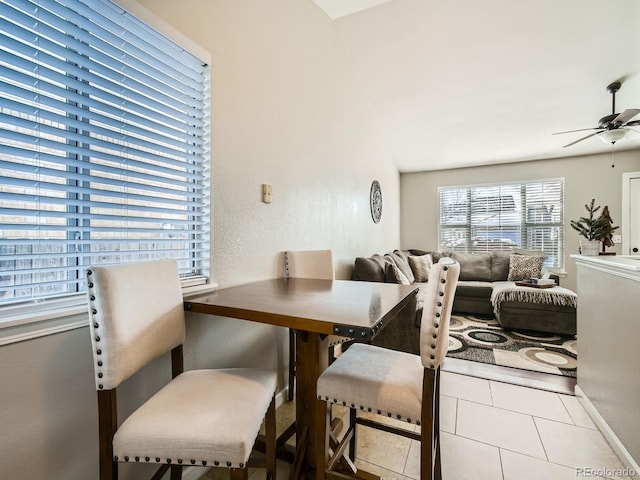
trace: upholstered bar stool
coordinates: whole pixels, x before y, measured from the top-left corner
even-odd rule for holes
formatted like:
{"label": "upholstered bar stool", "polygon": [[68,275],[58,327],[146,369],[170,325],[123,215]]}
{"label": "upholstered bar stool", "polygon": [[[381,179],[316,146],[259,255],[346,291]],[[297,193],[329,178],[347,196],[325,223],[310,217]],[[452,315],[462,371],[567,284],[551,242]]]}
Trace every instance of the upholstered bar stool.
{"label": "upholstered bar stool", "polygon": [[[328,410],[333,403],[350,407],[350,422],[347,431],[339,444],[331,437],[326,440],[333,453],[326,466],[326,479],[356,478],[357,472],[351,460],[355,458],[356,426],[360,424],[421,441],[421,480],[441,479],[439,424],[439,399],[440,365],[447,353],[450,315],[459,273],[459,264],[450,258],[444,258],[432,267],[428,280],[420,333],[420,356],[364,344],[354,344],[328,367],[318,379],[317,390],[318,399],[326,402]],[[381,415],[421,426],[420,433],[382,423],[376,419],[359,417],[358,411]],[[348,446],[350,458],[345,455]]]}
{"label": "upholstered bar stool", "polygon": [[[335,276],[332,251],[328,249],[322,250],[290,251],[284,251],[284,259],[285,263],[284,270],[285,278],[306,278],[328,280],[333,280]],[[296,358],[295,341],[295,331],[289,328],[289,386],[288,399],[292,401],[294,392]],[[336,335],[329,335],[328,342],[330,350],[330,359],[334,358],[337,349],[344,343],[351,340],[350,338]]]}
{"label": "upholstered bar stool", "polygon": [[[87,272],[91,337],[98,399],[100,480],[118,479],[118,462],[158,464],[160,468],[153,479],[159,479],[171,467],[171,480],[181,479],[182,466],[224,467],[230,470],[232,479],[247,479],[249,457],[263,420],[266,428],[267,478],[275,478],[275,405],[276,373],[270,370],[239,368],[183,371],[182,345],[185,338],[185,319],[177,265],[174,260],[161,260],[141,263],[91,267]],[[171,351],[172,380],[156,393],[120,424],[117,417],[117,387],[149,362]]]}

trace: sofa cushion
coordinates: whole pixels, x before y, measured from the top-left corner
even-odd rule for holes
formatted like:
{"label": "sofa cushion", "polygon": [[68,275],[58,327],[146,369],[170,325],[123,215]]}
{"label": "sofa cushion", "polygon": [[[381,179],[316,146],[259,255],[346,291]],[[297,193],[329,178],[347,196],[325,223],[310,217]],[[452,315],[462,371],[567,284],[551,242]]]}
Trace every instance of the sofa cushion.
{"label": "sofa cushion", "polygon": [[433,260],[431,254],[426,254],[419,256],[409,256],[408,258],[409,264],[414,275],[415,282],[427,282],[431,268],[433,265]]}
{"label": "sofa cushion", "polygon": [[454,252],[449,255],[460,263],[460,280],[468,280],[491,281],[492,277],[491,270],[491,253],[470,254]]}
{"label": "sofa cushion", "polygon": [[393,252],[385,254],[384,257],[385,258],[392,263],[394,263],[406,277],[409,281],[409,283],[414,283],[415,279],[410,266],[408,262],[408,255],[403,252],[397,250]]}
{"label": "sofa cushion", "polygon": [[485,298],[490,300],[493,290],[493,286],[491,282],[477,281],[459,281],[456,290],[456,296],[463,297],[468,297]]}
{"label": "sofa cushion", "polygon": [[411,283],[404,273],[400,269],[398,266],[392,263],[387,263],[385,266],[385,277],[387,283],[394,283],[406,285],[410,285]]}
{"label": "sofa cushion", "polygon": [[374,255],[371,257],[360,257],[356,258],[352,275],[352,280],[378,282],[385,282],[386,279],[385,274],[385,267],[386,261],[381,255]]}
{"label": "sofa cushion", "polygon": [[509,272],[507,280],[510,281],[519,281],[531,278],[540,278],[544,257],[528,255],[523,255],[512,253],[510,257],[510,263]]}
{"label": "sofa cushion", "polygon": [[492,251],[491,268],[491,281],[505,281],[508,277],[511,251]]}

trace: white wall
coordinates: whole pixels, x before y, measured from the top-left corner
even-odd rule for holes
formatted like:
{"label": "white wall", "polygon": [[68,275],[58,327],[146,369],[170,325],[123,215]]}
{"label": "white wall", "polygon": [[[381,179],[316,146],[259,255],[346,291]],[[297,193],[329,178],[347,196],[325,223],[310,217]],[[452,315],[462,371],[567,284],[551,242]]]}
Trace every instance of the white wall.
{"label": "white wall", "polygon": [[[621,225],[622,207],[622,172],[637,171],[640,167],[640,150],[617,152],[614,159],[610,154],[582,156],[508,164],[405,174],[401,174],[401,248],[414,248],[428,250],[438,250],[438,197],[437,188],[441,186],[464,185],[565,177],[565,236],[566,240],[565,261],[566,277],[561,279],[561,285],[574,290],[576,285],[576,265],[568,256],[578,251],[580,237],[569,225],[569,220],[576,220],[587,213],[583,206],[593,198],[602,206],[608,205],[615,225]],[[620,245],[608,250],[620,253]]]}
{"label": "white wall", "polygon": [[[280,275],[280,252],[287,249],[333,248],[339,278],[348,278],[354,257],[390,250],[399,246],[399,174],[379,138],[377,128],[331,21],[309,0],[232,1],[188,0],[146,0],[139,2],[211,53],[212,77],[212,278],[223,287]],[[85,480],[97,478],[97,420],[88,329],[82,329],[0,347],[0,478]],[[189,317],[186,351],[187,367],[242,365],[274,365],[285,357],[285,332],[233,319]],[[119,407],[123,414],[159,386],[167,374],[160,367],[162,358],[146,370],[153,375],[151,381],[134,378],[123,387]],[[381,182],[384,203],[382,221],[374,225],[369,214],[369,187],[374,178]],[[261,183],[273,184],[273,202],[269,205],[261,203]],[[124,478],[139,478],[140,470],[123,469]]]}

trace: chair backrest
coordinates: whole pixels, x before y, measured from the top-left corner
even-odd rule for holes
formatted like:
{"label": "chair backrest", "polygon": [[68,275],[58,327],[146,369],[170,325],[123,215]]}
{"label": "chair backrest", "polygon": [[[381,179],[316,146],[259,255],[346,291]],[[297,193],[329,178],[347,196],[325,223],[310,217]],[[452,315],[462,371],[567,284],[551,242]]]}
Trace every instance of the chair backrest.
{"label": "chair backrest", "polygon": [[328,280],[333,280],[335,275],[334,270],[332,251],[328,249],[324,250],[290,251],[285,251],[285,277],[290,278],[306,278]]}
{"label": "chair backrest", "polygon": [[176,260],[158,260],[138,263],[91,267],[87,272],[91,340],[93,349],[96,389],[101,390],[113,389],[150,361],[183,343],[185,336],[185,317]]}
{"label": "chair backrest", "polygon": [[430,271],[422,315],[420,335],[420,351],[422,364],[425,368],[436,369],[444,359],[447,353],[449,344],[449,325],[452,307],[460,270],[459,263],[448,257],[443,257],[438,263],[433,265]]}

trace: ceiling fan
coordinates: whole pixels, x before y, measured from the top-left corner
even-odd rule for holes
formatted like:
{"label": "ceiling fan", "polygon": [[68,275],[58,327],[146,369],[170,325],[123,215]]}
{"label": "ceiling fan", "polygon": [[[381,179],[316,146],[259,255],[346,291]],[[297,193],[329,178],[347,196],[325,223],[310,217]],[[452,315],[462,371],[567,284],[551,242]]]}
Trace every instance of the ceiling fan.
{"label": "ceiling fan", "polygon": [[604,117],[599,120],[598,127],[553,133],[554,135],[577,132],[581,131],[596,130],[595,132],[563,146],[565,148],[576,144],[593,136],[598,136],[604,142],[613,144],[624,137],[628,132],[628,127],[640,125],[640,120],[631,121],[634,117],[640,113],[640,109],[628,109],[619,114],[615,112],[615,94],[621,87],[621,83],[616,81],[607,86],[607,90],[612,94],[612,114]]}

